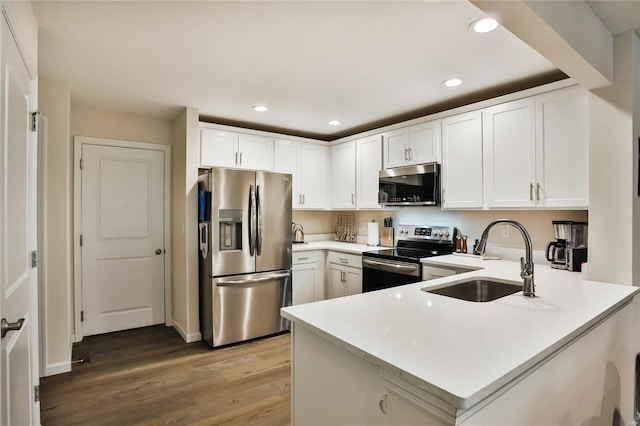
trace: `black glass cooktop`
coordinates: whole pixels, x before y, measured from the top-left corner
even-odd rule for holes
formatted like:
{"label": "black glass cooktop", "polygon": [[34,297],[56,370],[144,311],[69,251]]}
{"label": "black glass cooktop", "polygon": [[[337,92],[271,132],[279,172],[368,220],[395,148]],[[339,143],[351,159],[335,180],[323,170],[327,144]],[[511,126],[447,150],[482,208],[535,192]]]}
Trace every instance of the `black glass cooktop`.
{"label": "black glass cooktop", "polygon": [[413,263],[419,263],[420,259],[430,257],[448,254],[452,252],[445,251],[408,248],[395,247],[395,248],[382,249],[378,250],[364,252],[362,256],[379,258],[383,259],[403,261]]}

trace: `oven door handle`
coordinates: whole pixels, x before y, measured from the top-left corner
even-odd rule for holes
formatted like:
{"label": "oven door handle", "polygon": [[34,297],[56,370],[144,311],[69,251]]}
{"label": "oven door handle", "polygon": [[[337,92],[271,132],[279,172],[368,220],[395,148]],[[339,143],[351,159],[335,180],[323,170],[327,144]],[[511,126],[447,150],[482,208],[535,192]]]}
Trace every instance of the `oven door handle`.
{"label": "oven door handle", "polygon": [[373,260],[367,258],[363,258],[362,263],[363,267],[368,267],[372,269],[380,270],[389,272],[400,273],[405,275],[409,275],[419,277],[420,275],[420,265],[414,264],[392,262],[388,262]]}

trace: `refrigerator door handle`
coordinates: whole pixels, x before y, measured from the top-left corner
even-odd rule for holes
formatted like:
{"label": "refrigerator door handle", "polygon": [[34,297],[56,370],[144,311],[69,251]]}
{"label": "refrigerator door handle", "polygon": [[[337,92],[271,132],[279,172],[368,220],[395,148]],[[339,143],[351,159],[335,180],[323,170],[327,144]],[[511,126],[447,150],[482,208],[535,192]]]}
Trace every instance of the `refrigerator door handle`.
{"label": "refrigerator door handle", "polygon": [[256,198],[254,189],[254,185],[250,185],[249,204],[249,247],[250,255],[254,256],[255,252],[256,242]]}
{"label": "refrigerator door handle", "polygon": [[222,279],[217,282],[217,286],[224,286],[241,285],[258,283],[280,279],[290,277],[290,272],[286,272],[278,273],[274,273],[264,274],[257,278],[231,279]]}
{"label": "refrigerator door handle", "polygon": [[257,218],[257,224],[256,229],[257,233],[256,244],[256,254],[261,256],[262,246],[262,239],[263,217],[261,205],[261,194],[260,187],[258,184],[256,187],[256,196]]}

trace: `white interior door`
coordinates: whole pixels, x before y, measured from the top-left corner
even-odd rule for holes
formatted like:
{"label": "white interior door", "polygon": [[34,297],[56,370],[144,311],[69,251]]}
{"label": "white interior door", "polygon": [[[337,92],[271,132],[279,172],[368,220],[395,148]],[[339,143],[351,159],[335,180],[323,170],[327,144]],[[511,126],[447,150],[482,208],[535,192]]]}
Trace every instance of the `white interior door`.
{"label": "white interior door", "polygon": [[164,302],[164,253],[164,153],[160,151],[87,144],[82,144],[81,221],[83,335],[92,335],[162,323],[165,319]]}
{"label": "white interior door", "polygon": [[32,267],[31,253],[37,246],[36,199],[36,138],[32,136],[29,124],[31,101],[30,93],[31,81],[11,33],[5,20],[0,18],[2,26],[0,35],[1,45],[0,135],[1,181],[0,190],[0,239],[2,246],[0,250],[0,312],[4,328],[8,326],[13,329],[2,336],[0,355],[0,395],[1,402],[0,425],[24,425],[39,424],[39,403],[35,401],[34,388],[39,382],[37,356],[37,311],[33,308],[36,304],[37,276],[36,269]]}

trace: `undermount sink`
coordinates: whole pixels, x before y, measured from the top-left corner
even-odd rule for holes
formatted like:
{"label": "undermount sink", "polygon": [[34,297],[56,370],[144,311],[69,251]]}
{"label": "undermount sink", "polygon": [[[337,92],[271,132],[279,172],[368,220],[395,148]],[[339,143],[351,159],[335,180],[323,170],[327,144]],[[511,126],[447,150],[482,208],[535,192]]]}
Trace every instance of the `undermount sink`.
{"label": "undermount sink", "polygon": [[507,281],[485,278],[473,278],[451,284],[443,287],[435,288],[422,288],[423,291],[463,300],[475,302],[486,302],[495,300],[511,294],[517,293],[523,289],[522,285],[516,282]]}

